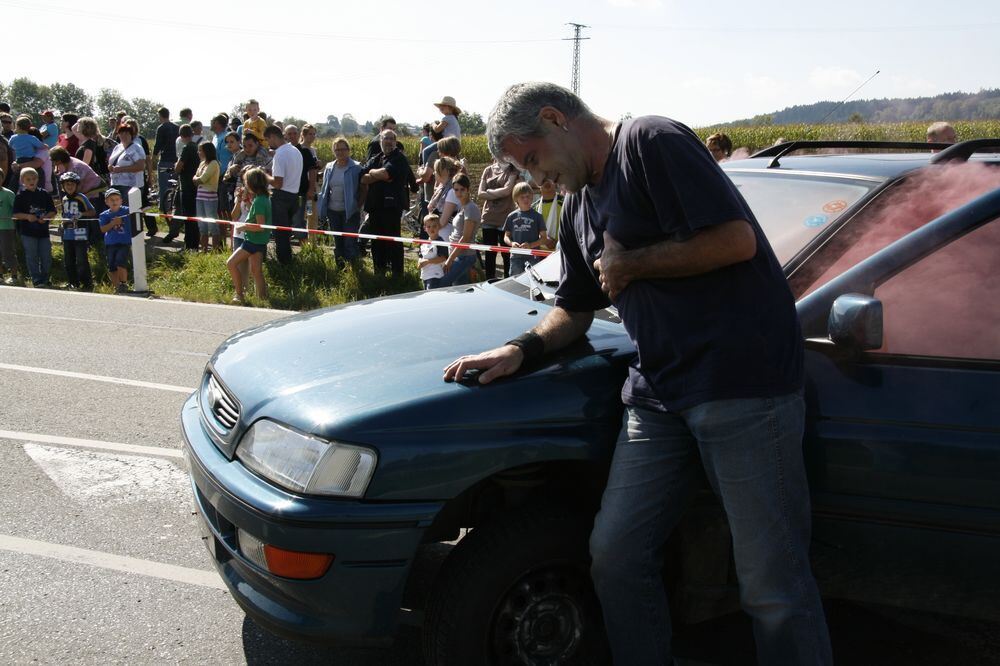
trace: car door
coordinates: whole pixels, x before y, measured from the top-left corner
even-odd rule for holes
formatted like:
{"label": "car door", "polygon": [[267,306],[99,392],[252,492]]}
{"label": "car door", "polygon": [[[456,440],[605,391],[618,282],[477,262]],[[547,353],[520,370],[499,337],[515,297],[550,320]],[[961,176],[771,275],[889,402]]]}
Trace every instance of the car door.
{"label": "car door", "polygon": [[[995,576],[995,563],[1000,555],[1000,219],[1000,190],[930,224],[882,250],[799,303],[807,338],[806,359],[808,415],[805,444],[814,504],[817,576],[839,595],[1000,618],[1000,577]],[[822,334],[833,298],[852,291],[872,295],[882,302],[883,345],[878,349],[859,352],[836,347]]]}

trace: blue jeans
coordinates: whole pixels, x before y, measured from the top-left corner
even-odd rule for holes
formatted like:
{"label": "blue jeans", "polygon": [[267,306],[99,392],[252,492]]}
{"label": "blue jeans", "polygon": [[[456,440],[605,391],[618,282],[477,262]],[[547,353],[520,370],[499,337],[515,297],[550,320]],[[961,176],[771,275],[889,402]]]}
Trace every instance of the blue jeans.
{"label": "blue jeans", "polygon": [[712,401],[672,414],[630,407],[617,443],[606,488],[591,537],[592,575],[602,607],[616,665],[672,663],[671,625],[662,575],[665,541],[678,522],[701,465],[726,512],[731,532],[742,607],[752,617],[759,664],[766,665],[832,664],[831,650],[821,601],[808,559],[811,524],[810,501],[802,454],[804,403],[799,393],[779,397]]}
{"label": "blue jeans", "polygon": [[[346,211],[340,211],[328,210],[325,214],[330,231],[357,233],[360,227],[360,211],[356,211],[348,220],[346,216]],[[359,244],[357,238],[334,236],[334,243],[335,247],[334,254],[336,259],[350,262],[356,260],[359,255]]]}
{"label": "blue jeans", "polygon": [[[196,199],[196,217],[218,219],[218,200]],[[198,221],[198,228],[200,237],[210,236],[218,240],[220,236],[220,229],[217,222],[210,222]]]}
{"label": "blue jeans", "polygon": [[468,273],[470,268],[474,265],[476,258],[475,252],[471,254],[456,257],[450,268],[440,280],[439,287],[444,287],[454,285],[460,285],[469,283]]}
{"label": "blue jeans", "polygon": [[47,235],[43,237],[34,237],[21,234],[22,244],[24,249],[27,266],[33,285],[37,286],[49,283],[52,258],[50,237]]}

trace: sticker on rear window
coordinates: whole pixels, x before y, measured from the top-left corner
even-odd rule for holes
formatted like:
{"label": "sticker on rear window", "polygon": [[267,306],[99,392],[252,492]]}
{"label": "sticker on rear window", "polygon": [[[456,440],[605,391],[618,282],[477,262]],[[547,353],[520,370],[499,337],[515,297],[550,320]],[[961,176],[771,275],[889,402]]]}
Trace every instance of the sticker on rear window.
{"label": "sticker on rear window", "polygon": [[825,215],[816,215],[808,217],[804,220],[804,226],[812,228],[819,227],[823,225],[828,221],[828,217]]}
{"label": "sticker on rear window", "polygon": [[823,205],[822,210],[827,213],[833,214],[838,213],[844,210],[847,206],[847,202],[843,200],[832,200]]}

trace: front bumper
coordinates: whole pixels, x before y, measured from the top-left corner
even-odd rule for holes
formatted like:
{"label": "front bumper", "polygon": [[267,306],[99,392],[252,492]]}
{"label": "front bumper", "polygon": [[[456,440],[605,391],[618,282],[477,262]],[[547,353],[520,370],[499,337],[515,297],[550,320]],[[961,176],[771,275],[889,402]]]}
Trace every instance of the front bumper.
{"label": "front bumper", "polygon": [[[200,417],[196,394],[184,404],[181,416],[195,505],[214,563],[236,601],[253,620],[274,633],[291,638],[342,644],[373,645],[391,643],[399,622],[401,601],[412,559],[425,531],[441,508],[441,503],[412,503],[370,504],[360,501],[311,498],[292,494],[254,475],[239,462],[229,460],[208,437]],[[266,543],[291,550],[334,554],[335,560],[323,578],[303,581],[278,577],[254,565],[239,552],[236,529],[242,529]]]}

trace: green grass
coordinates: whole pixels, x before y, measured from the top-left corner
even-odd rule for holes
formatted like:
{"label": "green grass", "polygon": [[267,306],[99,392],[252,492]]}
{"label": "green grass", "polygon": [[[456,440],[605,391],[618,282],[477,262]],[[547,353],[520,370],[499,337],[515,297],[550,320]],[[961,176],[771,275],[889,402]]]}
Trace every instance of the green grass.
{"label": "green grass", "polygon": [[[266,301],[255,297],[252,278],[247,289],[248,303],[253,306],[303,311],[371,298],[423,289],[415,259],[406,257],[403,276],[395,277],[375,273],[369,257],[343,269],[337,267],[330,246],[306,244],[296,254],[292,265],[284,266],[271,259],[265,262],[265,274],[270,298]],[[150,290],[156,296],[197,302],[230,304],[235,292],[225,263],[229,255],[225,252],[207,254],[156,250],[148,253],[147,279]],[[113,294],[106,265],[95,248],[91,248],[89,254],[95,293]],[[63,246],[57,242],[52,243],[51,283],[58,288],[68,282],[63,263]],[[23,284],[31,285],[22,250],[18,243],[19,273]]]}
{"label": "green grass", "polygon": [[[391,277],[374,273],[368,258],[354,267],[338,268],[329,247],[306,243],[290,265],[284,266],[273,260],[266,261],[264,267],[270,298],[265,302],[253,295],[252,279],[247,291],[250,305],[293,310],[307,310],[397,293],[419,290],[422,286],[414,260],[407,261],[403,276]],[[225,262],[228,254],[218,253],[156,252],[148,267],[149,288],[157,295],[209,303],[229,303],[235,293]]]}

